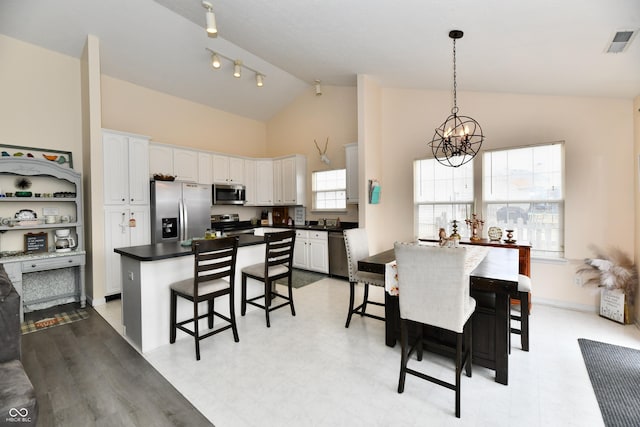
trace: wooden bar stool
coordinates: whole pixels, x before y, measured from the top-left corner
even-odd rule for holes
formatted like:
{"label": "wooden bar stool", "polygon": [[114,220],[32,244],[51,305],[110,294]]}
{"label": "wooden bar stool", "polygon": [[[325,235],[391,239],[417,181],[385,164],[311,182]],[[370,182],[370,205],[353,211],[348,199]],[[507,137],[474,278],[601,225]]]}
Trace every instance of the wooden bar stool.
{"label": "wooden bar stool", "polygon": [[[232,329],[235,343],[239,341],[235,318],[234,299],[234,283],[238,242],[238,236],[211,240],[196,240],[191,244],[194,255],[194,277],[171,284],[170,329],[170,343],[175,343],[177,328],[195,338],[196,359],[200,361],[200,341],[208,337],[228,329]],[[180,322],[176,322],[177,300],[178,296],[185,298],[193,303],[193,317]],[[228,317],[214,310],[214,299],[226,295],[229,299],[229,309],[230,313]],[[201,334],[199,328],[199,320],[207,317],[209,332]],[[214,330],[214,315],[230,323]],[[198,311],[198,304],[205,301],[209,304],[206,313],[200,315]],[[184,325],[193,322],[193,330],[188,329]]]}
{"label": "wooden bar stool", "polygon": [[[284,306],[290,306],[292,315],[295,316],[292,288],[292,264],[295,238],[296,234],[295,229],[283,232],[265,233],[266,250],[265,257],[265,262],[248,266],[242,269],[242,282],[241,313],[243,317],[246,313],[246,305],[250,304],[265,310],[266,322],[267,327],[270,327],[270,312]],[[264,282],[264,295],[262,295],[247,299],[246,295],[247,279],[250,278]],[[276,280],[287,277],[288,296],[278,293],[272,285]],[[277,297],[286,301],[276,306],[271,306],[272,300]],[[264,297],[264,305],[255,301]]]}

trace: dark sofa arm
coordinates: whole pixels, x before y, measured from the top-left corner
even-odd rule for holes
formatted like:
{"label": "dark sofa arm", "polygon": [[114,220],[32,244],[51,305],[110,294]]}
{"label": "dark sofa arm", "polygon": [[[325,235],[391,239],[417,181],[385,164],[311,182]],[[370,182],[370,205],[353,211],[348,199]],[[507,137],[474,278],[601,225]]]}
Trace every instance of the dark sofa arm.
{"label": "dark sofa arm", "polygon": [[21,358],[21,340],[20,317],[20,309],[21,299],[14,287],[7,296],[0,300],[0,363]]}

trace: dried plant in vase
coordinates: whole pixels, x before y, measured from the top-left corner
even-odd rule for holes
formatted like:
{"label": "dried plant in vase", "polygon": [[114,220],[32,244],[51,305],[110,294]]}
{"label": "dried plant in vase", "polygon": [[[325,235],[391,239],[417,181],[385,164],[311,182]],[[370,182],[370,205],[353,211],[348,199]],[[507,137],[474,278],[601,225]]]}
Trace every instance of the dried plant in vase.
{"label": "dried plant in vase", "polygon": [[638,276],[636,267],[631,258],[617,248],[613,248],[609,250],[609,254],[606,254],[593,245],[591,248],[597,255],[593,258],[587,258],[584,262],[585,265],[577,270],[577,274],[583,274],[588,277],[583,285],[594,285],[611,290],[620,289],[625,294],[626,302],[631,306],[633,306],[638,283]]}

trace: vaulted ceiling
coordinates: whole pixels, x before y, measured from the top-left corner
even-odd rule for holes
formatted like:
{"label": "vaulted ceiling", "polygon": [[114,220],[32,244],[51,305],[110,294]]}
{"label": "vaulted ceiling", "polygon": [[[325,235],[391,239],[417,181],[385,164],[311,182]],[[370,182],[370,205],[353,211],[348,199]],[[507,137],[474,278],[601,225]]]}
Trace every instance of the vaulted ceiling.
{"label": "vaulted ceiling", "polygon": [[[640,41],[637,37],[622,54],[604,53],[616,30],[640,29],[640,0],[549,0],[527,1],[493,0],[405,0],[396,2],[377,0],[210,0],[216,15],[219,37],[210,39],[205,32],[205,11],[200,0],[1,0],[0,5],[0,33],[21,40],[79,58],[89,33],[100,39],[102,73],[120,79],[257,120],[267,120],[304,91],[312,91],[316,78],[326,85],[355,86],[357,74],[367,74],[386,87],[450,90],[452,81],[452,44],[447,32],[461,28],[466,34],[457,44],[458,90],[561,95],[631,98],[640,95]],[[232,63],[223,59],[223,68],[212,70],[208,48],[232,59],[241,59],[246,66],[267,76],[262,89],[255,86],[254,73],[246,68],[240,80],[231,76]]]}

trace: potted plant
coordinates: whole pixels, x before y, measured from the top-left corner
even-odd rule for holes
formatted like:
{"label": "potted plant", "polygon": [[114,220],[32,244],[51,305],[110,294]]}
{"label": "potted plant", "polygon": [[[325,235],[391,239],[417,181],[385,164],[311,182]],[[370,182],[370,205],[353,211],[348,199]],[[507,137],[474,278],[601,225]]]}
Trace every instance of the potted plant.
{"label": "potted plant", "polygon": [[637,269],[630,257],[617,248],[610,249],[608,255],[595,247],[591,247],[597,255],[593,258],[585,258],[584,265],[577,270],[578,274],[587,276],[587,280],[584,281],[584,285],[595,285],[603,288],[601,292],[600,315],[625,324],[632,323],[633,308],[638,281]]}

